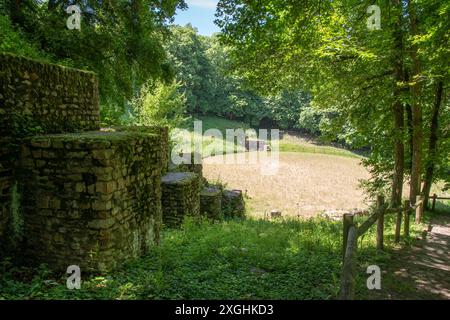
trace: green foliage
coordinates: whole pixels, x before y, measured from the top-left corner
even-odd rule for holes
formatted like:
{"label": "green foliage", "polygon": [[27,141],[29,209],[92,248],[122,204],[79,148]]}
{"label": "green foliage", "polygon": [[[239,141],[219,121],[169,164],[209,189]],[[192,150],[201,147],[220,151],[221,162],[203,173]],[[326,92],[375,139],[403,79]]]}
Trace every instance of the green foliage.
{"label": "green foliage", "polygon": [[294,91],[284,91],[278,95],[263,96],[245,86],[241,77],[229,73],[230,63],[229,59],[228,48],[220,43],[217,34],[210,37],[200,36],[192,26],[188,25],[184,27],[176,26],[172,27],[170,40],[166,46],[171,63],[174,67],[176,76],[182,85],[182,91],[186,93],[187,103],[187,109],[190,114],[208,114],[235,120],[240,120],[247,123],[251,126],[258,127],[261,119],[266,118],[274,120],[279,128],[286,129],[297,127],[302,124],[298,121],[301,110],[309,104],[310,97],[300,90]]}
{"label": "green foliage", "polygon": [[132,101],[132,109],[136,118],[135,121],[137,125],[152,126],[158,125],[163,126],[167,126],[172,128],[179,127],[185,119],[184,116],[186,105],[186,99],[184,94],[179,91],[180,85],[176,81],[169,84],[157,81],[159,82],[148,83],[142,86],[139,96]]}
{"label": "green foliage", "polygon": [[[107,121],[111,121],[110,117],[115,115],[115,109],[120,108],[124,114],[127,101],[131,100],[139,87],[149,79],[171,80],[173,71],[167,61],[163,43],[167,34],[167,24],[172,20],[176,9],[186,8],[185,0],[149,1],[143,0],[104,2],[92,0],[71,2],[79,5],[81,9],[81,30],[69,30],[66,26],[68,15],[65,11],[68,1],[31,1],[0,0],[0,9],[5,16],[0,19],[2,33],[8,19],[14,31],[6,25],[6,36],[0,36],[0,50],[16,52],[28,56],[48,57],[54,62],[96,72],[99,76],[101,102],[102,108],[113,108],[112,112],[102,112],[108,115]],[[26,43],[34,43],[37,53],[29,48]],[[16,38],[24,40],[15,42]]]}
{"label": "green foliage", "polygon": [[40,53],[35,44],[27,40],[22,32],[18,30],[12,25],[10,20],[8,16],[0,15],[0,52],[8,52],[16,54],[33,58],[40,58],[41,60],[45,60],[43,53]]}
{"label": "green foliage", "polygon": [[[333,299],[337,297],[340,284],[342,223],[317,218],[306,220],[283,220],[274,222],[250,219],[244,220],[231,220],[213,224],[205,222],[200,223],[187,220],[181,230],[164,230],[160,246],[154,248],[144,257],[126,264],[120,269],[111,274],[83,276],[81,290],[68,290],[65,285],[65,278],[49,272],[45,267],[38,269],[16,267],[8,260],[3,260],[0,264],[0,299],[220,299]],[[375,248],[375,229],[371,228],[359,243],[358,253],[360,264],[386,261],[388,255],[378,253]],[[386,217],[386,244],[391,245],[393,240],[394,219]],[[365,270],[360,270],[357,283],[359,292],[365,289]],[[418,235],[420,227],[412,224],[412,236]]]}
{"label": "green foliage", "polygon": [[[222,29],[221,40],[228,48],[231,70],[248,84],[264,93],[279,93],[287,89],[301,89],[309,91],[313,98],[312,104],[321,111],[320,130],[329,140],[341,140],[357,148],[370,146],[371,154],[366,164],[381,187],[391,183],[394,163],[393,145],[398,133],[394,130],[393,103],[399,100],[406,111],[410,107],[413,97],[410,87],[419,81],[421,88],[420,102],[424,117],[424,133],[428,133],[430,116],[434,99],[434,85],[438,80],[448,84],[449,74],[449,33],[449,1],[425,0],[399,1],[397,5],[390,2],[377,2],[381,9],[381,30],[369,31],[366,26],[366,9],[372,3],[368,1],[346,0],[310,2],[300,6],[296,0],[268,0],[263,5],[258,0],[219,0],[217,12],[217,23]],[[440,118],[440,137],[438,158],[430,160],[438,165],[435,179],[448,179],[448,160],[449,156],[448,139],[448,99],[443,104],[443,112]],[[418,46],[418,54],[422,70],[418,78],[402,82],[396,81],[395,66],[399,53],[406,73],[411,74],[412,61],[409,54],[414,46]],[[409,4],[417,8],[419,24],[419,35],[411,36]],[[302,125],[317,131],[316,123],[307,123],[311,118],[317,120],[307,111],[301,118]],[[402,48],[396,48],[395,41],[397,32],[403,33]],[[406,147],[405,167],[408,168],[409,148]],[[405,146],[410,145],[407,134],[402,137]],[[424,155],[428,154],[425,143]]]}

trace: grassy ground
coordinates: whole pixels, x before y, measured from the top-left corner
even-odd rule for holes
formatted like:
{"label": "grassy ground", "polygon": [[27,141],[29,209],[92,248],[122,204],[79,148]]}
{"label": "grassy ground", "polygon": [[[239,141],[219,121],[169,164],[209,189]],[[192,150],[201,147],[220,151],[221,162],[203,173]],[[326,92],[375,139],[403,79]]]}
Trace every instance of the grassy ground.
{"label": "grassy ground", "polygon": [[[203,148],[202,156],[206,157],[211,155],[211,149],[217,150],[220,145],[223,150],[233,150],[236,152],[243,152],[246,150],[241,146],[237,146],[235,142],[226,141],[226,129],[241,129],[245,130],[250,129],[249,125],[241,122],[212,116],[200,116],[193,117],[186,123],[185,128],[191,132],[190,134],[184,133],[177,136],[176,140],[179,141],[190,139],[193,141],[201,141]],[[291,133],[285,133],[279,143],[279,150],[282,152],[289,152],[312,153],[336,155],[345,157],[360,158],[360,156],[350,151],[344,149],[331,146],[319,145],[316,140]],[[203,134],[206,130],[213,129],[218,129],[222,134],[222,139],[214,139],[210,137],[203,137],[199,134],[193,132],[195,120],[202,121],[202,128]],[[214,152],[213,154],[222,154],[225,152]]]}
{"label": "grassy ground", "polygon": [[[39,268],[17,267],[8,259],[0,260],[0,299],[335,299],[339,291],[341,266],[342,224],[338,222],[317,218],[305,220],[291,219],[272,221],[251,218],[244,221],[234,220],[211,224],[207,222],[197,223],[188,220],[180,230],[163,230],[161,246],[153,248],[146,256],[126,264],[114,272],[100,275],[83,275],[81,290],[68,290],[65,284],[67,275],[63,272],[53,274],[44,265]],[[375,248],[375,230],[373,226],[367,234],[358,241],[358,251],[357,298],[365,299],[374,298],[373,292],[366,289],[366,266],[376,264],[382,267],[388,265],[396,253],[390,249],[379,253]],[[393,249],[393,214],[386,218],[386,246]],[[203,128],[217,127],[228,128],[230,124],[214,119],[209,119]],[[332,166],[330,174],[323,177],[323,181],[340,182],[333,177],[342,169]],[[397,283],[394,277],[387,277],[388,285],[413,289],[407,282]],[[413,224],[411,230],[412,238],[420,236],[424,226]],[[338,163],[337,159],[356,161],[347,157],[334,157],[322,169]],[[332,196],[338,197],[343,188],[335,186]],[[274,190],[273,185],[269,185],[267,190]],[[359,222],[366,218],[360,217]],[[406,239],[407,245],[411,239]]]}
{"label": "grassy ground", "polygon": [[[68,290],[65,285],[66,274],[51,273],[43,266],[38,269],[15,267],[7,260],[0,263],[0,299],[334,299],[338,295],[341,264],[342,223],[317,218],[306,220],[289,220],[271,221],[250,219],[243,221],[228,221],[212,224],[207,222],[197,223],[189,221],[179,230],[164,230],[161,245],[152,249],[150,253],[144,257],[128,263],[115,272],[102,275],[83,276],[81,290]],[[375,230],[371,230],[359,243],[359,260],[361,265],[383,263],[389,258],[389,254],[380,254],[374,248]],[[365,292],[365,270],[361,269],[358,275],[358,295]],[[387,243],[391,243],[392,223],[388,218]],[[413,235],[419,234],[420,226],[413,226]]]}
{"label": "grassy ground", "polygon": [[331,146],[321,145],[317,143],[314,139],[311,139],[298,135],[290,134],[284,134],[280,142],[280,148],[279,146],[281,152],[293,152],[312,153],[327,154],[345,157],[358,158],[362,158],[357,154],[352,152],[344,149]]}
{"label": "grassy ground", "polygon": [[[213,155],[226,153],[228,149],[232,152],[245,152],[245,148],[242,146],[238,146],[235,141],[227,141],[226,136],[226,129],[241,129],[245,130],[249,128],[246,124],[239,122],[211,116],[199,116],[190,118],[185,125],[182,131],[173,130],[171,134],[171,138],[179,147],[174,149],[180,151],[188,145],[191,144],[191,150],[198,152],[197,145],[202,147],[201,153],[203,157],[207,157]],[[219,130],[222,136],[220,137],[204,136],[203,134],[210,129],[215,129]],[[202,133],[194,132],[194,121],[202,121]]]}
{"label": "grassy ground", "polygon": [[261,175],[265,162],[249,163],[237,165],[225,164],[215,160],[221,156],[205,158],[203,168],[204,176],[211,181],[222,181],[230,188],[245,190],[249,197],[248,204],[256,216],[262,217],[273,209],[281,210],[283,215],[294,216],[312,216],[322,211],[340,209],[350,210],[354,208],[365,209],[367,205],[363,191],[358,187],[360,179],[367,179],[369,175],[365,168],[359,164],[359,159],[322,154],[282,152],[279,156],[278,172],[274,175]]}

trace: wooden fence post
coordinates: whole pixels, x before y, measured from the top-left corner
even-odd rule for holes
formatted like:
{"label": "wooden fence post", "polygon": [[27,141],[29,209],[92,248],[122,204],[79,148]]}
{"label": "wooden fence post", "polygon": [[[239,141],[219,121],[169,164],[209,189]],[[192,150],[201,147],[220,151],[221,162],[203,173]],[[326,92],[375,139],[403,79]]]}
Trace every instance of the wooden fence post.
{"label": "wooden fence post", "polygon": [[395,243],[399,243],[400,239],[401,227],[403,210],[406,209],[401,207],[399,208],[398,209],[396,219],[395,237]]}
{"label": "wooden fence post", "polygon": [[343,300],[353,300],[355,292],[355,279],[357,266],[356,265],[357,237],[358,239],[356,225],[350,225],[348,229],[348,240],[346,248],[345,253],[342,270],[341,280],[340,299]]}
{"label": "wooden fence post", "polygon": [[344,260],[346,252],[347,243],[349,228],[354,225],[354,214],[346,213],[343,217],[343,248],[342,252],[343,260]]}
{"label": "wooden fence post", "polygon": [[417,224],[420,223],[422,217],[423,209],[423,197],[422,195],[418,195],[416,198],[416,202],[415,217],[415,221]]}
{"label": "wooden fence post", "polygon": [[409,217],[411,209],[410,205],[410,201],[409,200],[405,200],[404,203],[405,210],[404,213],[405,214],[404,221],[404,236],[407,237],[409,236]]}
{"label": "wooden fence post", "polygon": [[437,196],[436,194],[433,194],[433,199],[432,206],[431,210],[434,211],[435,209],[436,200]]}
{"label": "wooden fence post", "polygon": [[384,203],[384,197],[380,195],[378,196],[377,197],[377,210],[382,210],[378,218],[377,225],[377,249],[382,250],[384,246],[383,242],[384,224],[384,215],[385,213],[383,209]]}

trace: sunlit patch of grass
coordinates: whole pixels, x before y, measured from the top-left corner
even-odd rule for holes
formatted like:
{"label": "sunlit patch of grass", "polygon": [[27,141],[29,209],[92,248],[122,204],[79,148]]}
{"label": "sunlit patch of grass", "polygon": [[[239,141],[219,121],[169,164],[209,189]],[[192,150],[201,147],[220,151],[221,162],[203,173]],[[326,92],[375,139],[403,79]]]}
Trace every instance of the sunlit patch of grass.
{"label": "sunlit patch of grass", "polygon": [[[213,224],[187,220],[180,230],[164,230],[161,245],[152,249],[146,256],[127,263],[117,271],[102,275],[92,275],[82,279],[82,290],[68,290],[65,285],[66,275],[50,273],[45,267],[38,269],[15,267],[6,260],[0,263],[0,299],[332,299],[337,297],[339,291],[341,266],[342,223],[315,218],[304,220],[286,220],[272,221],[249,219],[244,221],[231,220]],[[358,253],[360,266],[386,261],[388,254],[380,254],[374,249],[375,243],[374,231],[372,229],[359,245]],[[359,293],[365,288],[365,270],[360,269],[358,280]],[[387,219],[387,233],[391,233],[391,219]],[[391,243],[388,237],[387,244]]]}

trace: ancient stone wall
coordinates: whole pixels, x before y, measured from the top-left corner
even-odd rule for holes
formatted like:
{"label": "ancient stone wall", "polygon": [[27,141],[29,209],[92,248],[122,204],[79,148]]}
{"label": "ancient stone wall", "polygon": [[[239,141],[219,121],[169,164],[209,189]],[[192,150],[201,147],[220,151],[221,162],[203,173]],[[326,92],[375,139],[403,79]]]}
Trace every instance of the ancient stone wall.
{"label": "ancient stone wall", "polygon": [[[177,164],[173,163],[171,158],[168,159],[168,172],[192,172],[197,174],[200,178],[201,186],[207,184],[207,180],[203,176],[203,170],[202,157],[200,153],[194,152],[189,153],[185,153],[178,155],[184,159],[191,159],[185,162]],[[170,153],[167,155],[170,157]]]}
{"label": "ancient stone wall", "polygon": [[23,207],[25,218],[26,256],[34,262],[46,262],[51,269],[64,270],[70,265],[79,265],[83,271],[107,271],[127,259],[137,257],[148,250],[151,245],[159,241],[159,231],[161,224],[161,147],[159,135],[136,132],[85,132],[87,133],[34,136],[22,147]]}
{"label": "ancient stone wall", "polygon": [[211,219],[216,220],[221,219],[222,213],[222,204],[221,206],[222,198],[222,191],[219,187],[215,186],[207,186],[203,188],[200,194],[200,204],[201,214],[206,216]]}
{"label": "ancient stone wall", "polygon": [[11,210],[11,189],[14,183],[14,170],[19,150],[20,139],[37,133],[49,133],[72,132],[83,130],[96,130],[99,126],[99,112],[98,81],[94,73],[77,70],[18,57],[8,54],[0,54],[0,196],[0,244],[6,243],[5,235]]}
{"label": "ancient stone wall", "polygon": [[109,129],[116,131],[129,131],[134,132],[136,131],[156,134],[160,136],[161,152],[162,164],[161,171],[164,175],[168,171],[169,163],[169,153],[170,149],[169,142],[169,132],[168,127],[148,126],[117,126]]}
{"label": "ancient stone wall", "polygon": [[182,222],[185,216],[200,217],[200,178],[197,174],[190,172],[171,172],[162,177],[162,201],[163,221],[164,225],[171,227],[179,226]]}
{"label": "ancient stone wall", "polygon": [[0,54],[0,63],[2,67],[0,73],[1,97],[1,108],[8,112],[16,130],[20,129],[45,133],[55,133],[94,130],[99,129],[99,110],[98,81],[96,75],[93,73],[35,61],[6,54]]}
{"label": "ancient stone wall", "polygon": [[245,217],[245,203],[243,195],[241,190],[223,190],[222,195],[222,200],[221,204],[222,208],[222,212],[225,217],[229,217],[234,218],[236,217],[243,218]]}

